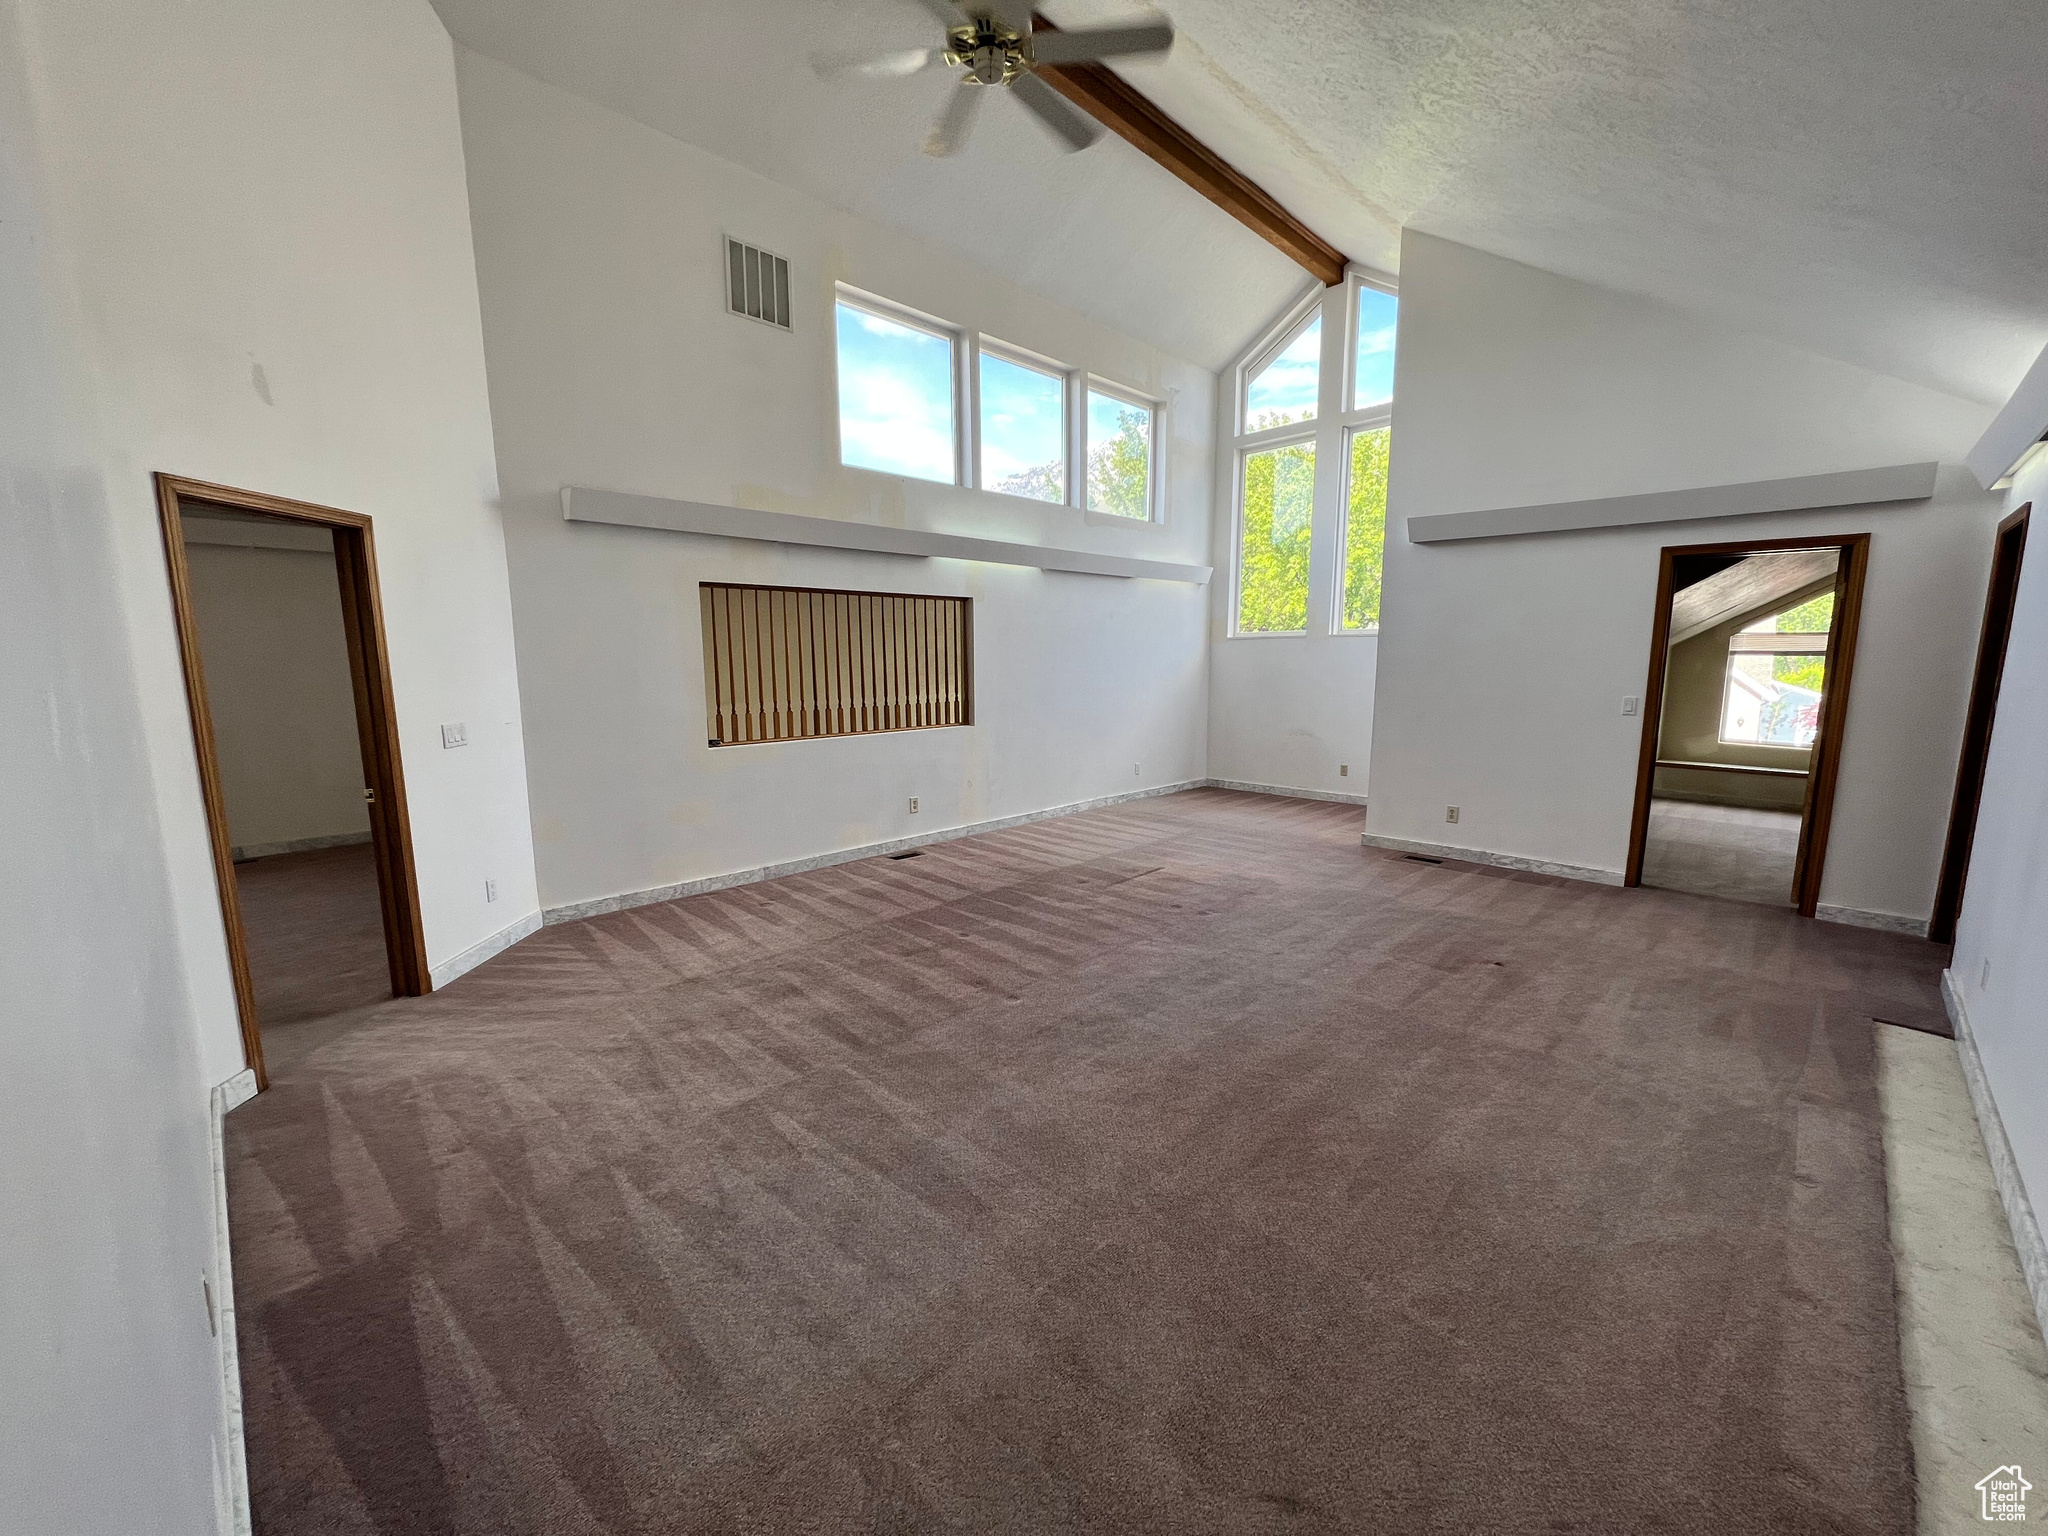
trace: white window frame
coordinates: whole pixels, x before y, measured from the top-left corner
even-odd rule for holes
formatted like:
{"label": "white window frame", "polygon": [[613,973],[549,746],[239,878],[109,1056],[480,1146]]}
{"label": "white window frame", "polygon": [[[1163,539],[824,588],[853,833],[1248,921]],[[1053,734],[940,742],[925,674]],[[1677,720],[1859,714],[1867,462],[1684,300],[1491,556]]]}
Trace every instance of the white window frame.
{"label": "white window frame", "polygon": [[[1308,634],[1313,622],[1312,603],[1313,584],[1311,572],[1311,602],[1301,630],[1245,630],[1240,628],[1243,563],[1243,524],[1246,466],[1250,457],[1262,452],[1305,444],[1317,449],[1317,473],[1320,480],[1323,454],[1316,422],[1310,421],[1241,436],[1236,452],[1232,491],[1234,512],[1231,522],[1231,572],[1228,632],[1232,639],[1265,640],[1300,638]],[[1312,502],[1311,511],[1312,556],[1316,510]]]}
{"label": "white window frame", "polygon": [[[1371,276],[1354,268],[1347,273],[1345,308],[1346,321],[1340,398],[1347,408],[1338,417],[1342,455],[1336,517],[1337,530],[1335,582],[1331,613],[1331,633],[1343,637],[1378,636],[1379,623],[1353,628],[1344,624],[1345,590],[1351,494],[1351,473],[1353,442],[1358,433],[1392,427],[1393,400],[1359,409],[1348,408],[1356,393],[1357,330],[1361,314],[1359,291],[1367,288],[1399,298],[1395,283]],[[1384,596],[1384,550],[1382,591]]]}
{"label": "white window frame", "polygon": [[1358,295],[1360,289],[1371,289],[1399,300],[1398,285],[1393,281],[1354,267],[1347,270],[1345,314],[1347,319],[1341,402],[1345,408],[1343,415],[1348,425],[1377,414],[1391,418],[1392,400],[1360,409],[1351,408],[1356,388],[1357,330],[1361,312]]}
{"label": "white window frame", "polygon": [[[1245,640],[1378,637],[1379,625],[1350,629],[1343,625],[1344,548],[1348,532],[1350,457],[1353,433],[1392,425],[1392,401],[1360,410],[1349,409],[1355,383],[1359,290],[1366,287],[1398,297],[1398,283],[1385,275],[1350,266],[1340,290],[1312,286],[1292,302],[1241,356],[1231,374],[1229,410],[1235,434],[1229,441],[1218,472],[1229,476],[1231,503],[1227,522],[1228,610],[1223,627],[1225,638]],[[1306,628],[1293,631],[1246,631],[1239,628],[1243,557],[1244,465],[1249,453],[1313,440],[1317,456],[1316,498],[1312,511],[1309,593]],[[1320,312],[1325,323],[1315,419],[1256,431],[1246,431],[1248,394],[1252,378]]]}
{"label": "white window frame", "polygon": [[983,333],[969,333],[974,343],[972,387],[974,414],[971,425],[973,486],[996,495],[1010,494],[984,483],[982,476],[982,429],[980,415],[980,361],[985,352],[1011,363],[1058,378],[1062,385],[1062,441],[1064,497],[1061,503],[1036,502],[1040,505],[1077,506],[1075,486],[1077,462],[1074,447],[1077,381],[1085,377],[1079,370],[1057,360]]}
{"label": "white window frame", "polygon": [[[1161,446],[1168,438],[1169,403],[1130,386],[842,282],[834,283],[832,394],[835,453],[840,467],[868,473],[892,473],[846,463],[840,433],[836,306],[842,304],[947,340],[951,348],[954,425],[954,486],[1007,495],[983,483],[981,470],[980,361],[983,352],[1062,379],[1064,398],[1063,444],[1066,493],[1064,504],[1031,500],[1038,506],[1063,506],[1080,513],[1086,522],[1119,527],[1163,527],[1168,481]],[[1151,424],[1145,514],[1143,519],[1092,511],[1087,506],[1087,400],[1090,390],[1147,410]],[[898,477],[924,484],[946,484],[913,476]]]}
{"label": "white window frame", "polygon": [[[978,454],[978,368],[968,363],[976,334],[942,319],[841,282],[835,283],[833,375],[833,416],[836,456],[841,467],[873,473],[893,473],[846,463],[840,431],[843,415],[839,394],[839,366],[836,311],[839,303],[942,338],[950,345],[954,421],[953,486],[971,486],[974,461]],[[917,476],[898,477],[926,484],[947,484]]]}
{"label": "white window frame", "polygon": [[[1166,404],[1116,381],[1076,370],[1082,387],[1074,392],[1076,409],[1074,500],[1090,525],[1125,527],[1160,526],[1163,479],[1160,450]],[[1091,391],[1148,411],[1146,511],[1143,519],[1096,511],[1087,506],[1087,396]]]}
{"label": "white window frame", "polygon": [[1312,323],[1323,309],[1323,290],[1315,287],[1293,305],[1279,323],[1247,357],[1236,370],[1234,424],[1236,437],[1241,441],[1262,434],[1286,434],[1313,429],[1323,416],[1323,406],[1327,391],[1324,385],[1323,370],[1319,370],[1316,419],[1263,429],[1257,434],[1249,429],[1249,388],[1256,377]]}

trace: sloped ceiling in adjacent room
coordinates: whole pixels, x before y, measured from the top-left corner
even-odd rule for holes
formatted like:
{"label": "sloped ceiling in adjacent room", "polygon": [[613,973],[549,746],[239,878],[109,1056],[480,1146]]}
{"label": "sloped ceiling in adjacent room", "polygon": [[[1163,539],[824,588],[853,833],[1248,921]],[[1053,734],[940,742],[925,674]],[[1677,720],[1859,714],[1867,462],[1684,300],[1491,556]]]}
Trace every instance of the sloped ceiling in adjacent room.
{"label": "sloped ceiling in adjacent room", "polygon": [[1220,368],[1310,280],[1301,269],[1129,146],[1111,136],[1082,154],[1065,154],[1012,102],[990,103],[963,154],[939,161],[921,153],[926,131],[953,83],[944,70],[897,81],[816,80],[807,62],[813,53],[937,45],[938,24],[915,0],[433,0],[457,42],[853,213],[923,236],[1009,279],[1202,367]]}
{"label": "sloped ceiling in adjacent room", "polygon": [[[1653,296],[1843,360],[1981,401],[2002,401],[2048,339],[2048,17],[2035,0],[1546,0],[1166,0],[1182,35],[1172,57],[1130,78],[1159,104],[1355,260],[1391,268],[1404,225],[1584,281]],[[1128,13],[1131,0],[1043,0],[1052,19],[1071,25]]]}

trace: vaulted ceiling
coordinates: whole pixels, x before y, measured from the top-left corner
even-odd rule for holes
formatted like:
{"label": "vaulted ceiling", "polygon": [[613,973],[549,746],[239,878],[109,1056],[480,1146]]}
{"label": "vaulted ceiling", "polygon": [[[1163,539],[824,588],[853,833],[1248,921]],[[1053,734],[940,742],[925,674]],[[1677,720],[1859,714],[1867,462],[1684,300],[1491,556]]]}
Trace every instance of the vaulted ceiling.
{"label": "vaulted ceiling", "polygon": [[[1660,298],[1841,359],[1987,402],[2003,399],[2048,338],[2048,31],[2034,0],[1530,0],[1168,0],[1181,37],[1171,57],[1119,71],[1353,259],[1393,271],[1406,225],[1570,276]],[[1210,367],[1225,361],[1305,280],[1296,268],[1120,142],[1063,157],[1019,113],[987,113],[967,154],[943,163],[918,153],[946,80],[816,83],[804,62],[814,49],[924,43],[933,23],[913,0],[435,0],[458,41],[848,209],[925,235],[1016,280]],[[1065,25],[1131,14],[1133,0],[1043,0],[1042,10]]]}
{"label": "vaulted ceiling", "polygon": [[1202,366],[1220,368],[1310,279],[1293,263],[1127,145],[1110,137],[1081,154],[1061,154],[1044,130],[1007,100],[983,111],[965,152],[941,161],[921,153],[927,131],[954,83],[946,70],[894,81],[817,80],[807,62],[813,53],[937,45],[938,23],[917,0],[433,0],[457,42],[853,213],[921,235],[1003,276]]}

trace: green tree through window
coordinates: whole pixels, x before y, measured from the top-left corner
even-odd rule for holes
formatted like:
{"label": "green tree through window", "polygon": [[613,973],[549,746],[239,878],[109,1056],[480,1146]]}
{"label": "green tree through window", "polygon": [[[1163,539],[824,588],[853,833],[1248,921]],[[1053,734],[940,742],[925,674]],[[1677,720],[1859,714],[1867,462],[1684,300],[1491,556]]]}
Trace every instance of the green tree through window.
{"label": "green tree through window", "polygon": [[[1781,634],[1817,634],[1831,631],[1835,593],[1828,591],[1776,616],[1774,630]],[[1772,676],[1775,681],[1819,692],[1824,688],[1825,656],[1809,654],[1781,654],[1773,657]]]}
{"label": "green tree through window", "polygon": [[1088,398],[1086,507],[1092,511],[1143,520],[1151,517],[1149,495],[1152,411],[1141,405],[1132,405],[1091,389]]}
{"label": "green tree through window", "polygon": [[1237,628],[1240,633],[1280,633],[1304,631],[1307,623],[1308,568],[1315,469],[1314,443],[1301,443],[1248,454],[1244,458]]}
{"label": "green tree through window", "polygon": [[1345,560],[1342,620],[1345,629],[1364,629],[1379,623],[1386,519],[1387,485],[1390,450],[1390,428],[1381,428],[1352,434],[1345,528]]}

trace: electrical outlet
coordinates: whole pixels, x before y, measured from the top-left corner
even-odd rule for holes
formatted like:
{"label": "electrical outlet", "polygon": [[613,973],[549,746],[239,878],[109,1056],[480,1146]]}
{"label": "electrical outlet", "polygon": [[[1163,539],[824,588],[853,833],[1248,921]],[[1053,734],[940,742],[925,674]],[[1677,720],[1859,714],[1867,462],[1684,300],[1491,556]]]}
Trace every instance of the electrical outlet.
{"label": "electrical outlet", "polygon": [[908,812],[916,815],[919,811],[919,801],[918,797],[909,797],[908,802]]}
{"label": "electrical outlet", "polygon": [[1640,700],[1638,696],[1625,696],[1622,702],[1621,713],[1625,716],[1638,716],[1640,705]]}
{"label": "electrical outlet", "polygon": [[497,882],[493,879],[486,879],[484,882],[486,902],[495,902],[498,898],[498,891]]}
{"label": "electrical outlet", "polygon": [[1460,811],[1458,806],[1451,805],[1446,807],[1445,818],[1446,823],[1454,824],[1459,821]]}
{"label": "electrical outlet", "polygon": [[1980,990],[1988,989],[1991,967],[1990,959],[1986,957],[1982,963],[1980,974]]}
{"label": "electrical outlet", "polygon": [[1339,770],[1340,776],[1348,776],[1348,764],[1340,764]]}
{"label": "electrical outlet", "polygon": [[444,749],[452,749],[467,745],[466,724],[463,722],[454,722],[441,725],[441,732]]}

